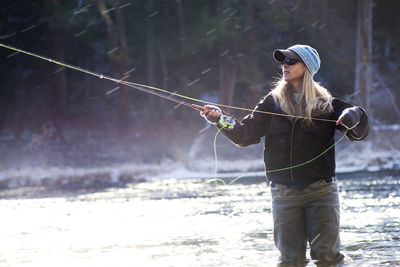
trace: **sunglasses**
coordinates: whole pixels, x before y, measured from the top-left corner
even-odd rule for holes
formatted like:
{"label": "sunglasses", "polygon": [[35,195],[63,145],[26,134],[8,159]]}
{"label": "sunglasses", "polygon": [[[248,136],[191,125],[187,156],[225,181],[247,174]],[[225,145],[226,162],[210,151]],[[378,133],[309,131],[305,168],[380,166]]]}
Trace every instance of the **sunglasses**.
{"label": "sunglasses", "polygon": [[299,62],[301,62],[300,60],[294,59],[288,58],[290,59],[288,59],[281,61],[281,65],[287,64],[290,65],[294,65]]}

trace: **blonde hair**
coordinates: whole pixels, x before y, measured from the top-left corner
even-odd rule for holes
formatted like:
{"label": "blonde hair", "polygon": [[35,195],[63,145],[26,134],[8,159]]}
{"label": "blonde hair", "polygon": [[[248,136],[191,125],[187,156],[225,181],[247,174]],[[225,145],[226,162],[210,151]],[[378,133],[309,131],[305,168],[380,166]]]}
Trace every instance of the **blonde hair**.
{"label": "blonde hair", "polygon": [[275,102],[279,105],[282,110],[288,114],[293,115],[298,115],[307,117],[307,123],[312,125],[312,117],[328,113],[333,112],[332,100],[332,96],[326,88],[314,81],[312,75],[307,68],[304,73],[302,82],[300,86],[300,91],[299,102],[297,104],[293,94],[293,89],[290,84],[286,82],[283,78],[274,83],[274,87],[271,92]]}

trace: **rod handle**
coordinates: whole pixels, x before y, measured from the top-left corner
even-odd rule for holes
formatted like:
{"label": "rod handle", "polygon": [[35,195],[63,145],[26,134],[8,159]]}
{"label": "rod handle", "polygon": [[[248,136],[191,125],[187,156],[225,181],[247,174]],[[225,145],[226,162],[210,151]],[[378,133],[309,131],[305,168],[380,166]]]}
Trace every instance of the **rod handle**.
{"label": "rod handle", "polygon": [[193,104],[191,104],[191,106],[194,110],[195,109],[199,111],[203,111],[206,109],[204,107],[199,105]]}

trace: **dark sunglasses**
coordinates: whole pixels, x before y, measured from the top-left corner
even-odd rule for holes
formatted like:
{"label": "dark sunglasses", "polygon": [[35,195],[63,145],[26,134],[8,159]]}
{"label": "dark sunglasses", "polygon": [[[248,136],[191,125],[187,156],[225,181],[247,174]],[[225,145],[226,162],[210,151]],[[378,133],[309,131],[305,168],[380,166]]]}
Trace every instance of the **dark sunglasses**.
{"label": "dark sunglasses", "polygon": [[300,60],[294,59],[288,58],[290,59],[288,59],[281,61],[281,65],[287,64],[290,65],[294,65],[299,62],[301,62]]}

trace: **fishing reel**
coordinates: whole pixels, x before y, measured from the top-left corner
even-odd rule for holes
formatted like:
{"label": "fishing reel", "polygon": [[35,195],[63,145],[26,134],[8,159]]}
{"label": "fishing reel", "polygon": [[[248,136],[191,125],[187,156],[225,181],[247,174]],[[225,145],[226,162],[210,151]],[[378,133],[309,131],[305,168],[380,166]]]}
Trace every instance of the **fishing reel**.
{"label": "fishing reel", "polygon": [[[219,107],[212,105],[207,105],[207,109],[221,113],[220,117],[219,118],[209,117],[205,115],[202,115],[209,123],[220,126],[221,127],[229,130],[233,129],[236,123],[236,122],[233,117],[222,111]],[[204,109],[202,106],[202,111],[204,111]]]}
{"label": "fishing reel", "polygon": [[229,130],[233,129],[236,123],[236,122],[233,117],[226,115],[222,114],[220,117],[219,122],[218,120],[218,125],[221,126],[226,129],[230,129]]}

